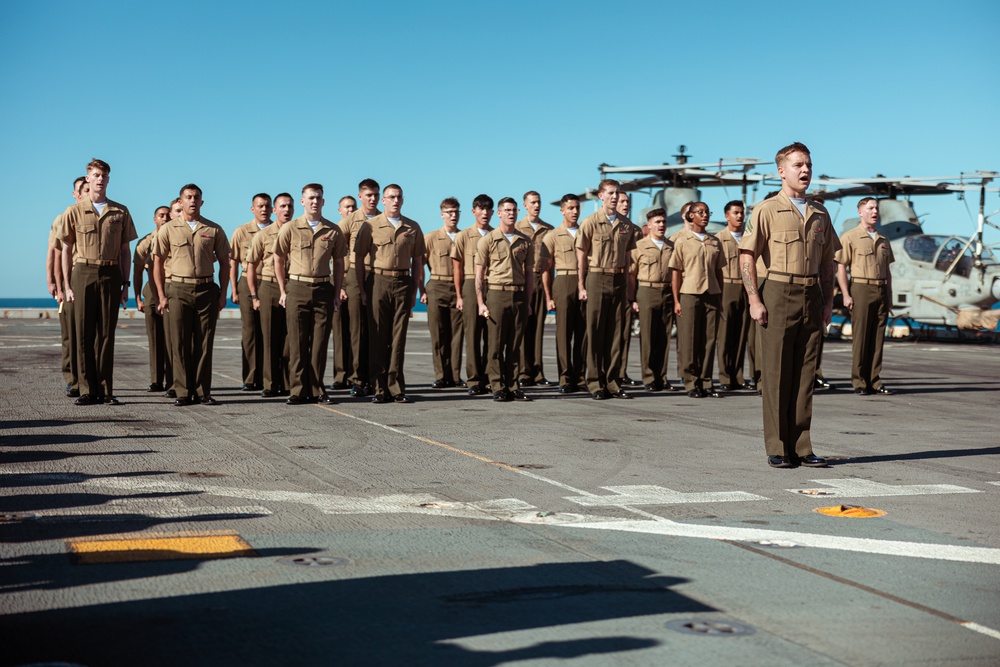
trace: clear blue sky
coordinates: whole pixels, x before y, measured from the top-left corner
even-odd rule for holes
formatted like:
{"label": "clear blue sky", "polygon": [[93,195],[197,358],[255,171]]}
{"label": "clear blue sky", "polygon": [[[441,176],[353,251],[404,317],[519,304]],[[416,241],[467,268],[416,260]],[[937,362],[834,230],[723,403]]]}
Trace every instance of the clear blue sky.
{"label": "clear blue sky", "polygon": [[[109,196],[129,206],[141,236],[152,227],[153,208],[171,201],[182,184],[194,181],[204,189],[204,215],[231,231],[250,218],[250,198],[257,191],[294,193],[311,180],[326,185],[328,217],[337,219],[335,201],[365,177],[405,187],[404,212],[429,231],[440,226],[438,203],[448,195],[461,199],[463,227],[471,223],[471,198],[483,191],[497,198],[539,189],[545,202],[597,185],[597,165],[665,163],[682,143],[699,163],[725,157],[772,157],[778,147],[797,139],[811,147],[817,172],[836,176],[945,175],[976,169],[1000,170],[1000,46],[1000,3],[994,1],[789,3],[557,2],[187,2],[44,2],[9,0],[0,3],[0,142],[8,185],[0,257],[0,297],[45,297],[43,258],[50,221],[70,203],[71,182],[93,155],[113,165]],[[965,204],[947,195],[916,202],[930,231],[969,234],[973,228]],[[714,211],[739,192],[704,191]],[[558,210],[545,205],[541,216],[558,224]],[[987,200],[987,214],[1000,206],[995,193]]]}

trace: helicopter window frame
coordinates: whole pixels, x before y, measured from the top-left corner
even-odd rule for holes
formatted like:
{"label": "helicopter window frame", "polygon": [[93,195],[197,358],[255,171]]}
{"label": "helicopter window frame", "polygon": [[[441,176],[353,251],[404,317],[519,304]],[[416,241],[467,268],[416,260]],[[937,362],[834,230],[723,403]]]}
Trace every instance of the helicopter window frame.
{"label": "helicopter window frame", "polygon": [[[936,235],[924,235],[909,236],[904,240],[903,247],[904,251],[912,260],[921,262],[930,263],[934,262],[941,248],[949,237]],[[929,246],[933,243],[933,247]]]}
{"label": "helicopter window frame", "polygon": [[[970,277],[974,263],[971,246],[967,246],[967,241],[956,237],[949,237],[945,242],[941,244],[935,264],[935,269],[945,273],[955,263],[953,274],[962,277]],[[961,256],[956,264],[955,260],[961,251]]]}

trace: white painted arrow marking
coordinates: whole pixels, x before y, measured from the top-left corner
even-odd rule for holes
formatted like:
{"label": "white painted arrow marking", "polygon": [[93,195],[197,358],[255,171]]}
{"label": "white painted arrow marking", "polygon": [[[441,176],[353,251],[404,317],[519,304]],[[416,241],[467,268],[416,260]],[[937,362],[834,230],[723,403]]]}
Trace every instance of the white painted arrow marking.
{"label": "white painted arrow marking", "polygon": [[981,493],[981,491],[953,485],[943,484],[915,485],[893,485],[861,479],[851,478],[847,479],[809,480],[832,487],[832,489],[787,489],[787,491],[801,495],[814,496],[818,498],[841,497],[875,497],[925,495],[962,493]]}
{"label": "white painted arrow marking", "polygon": [[764,500],[769,498],[745,492],[700,492],[686,493],[655,485],[629,485],[600,487],[617,495],[601,496],[594,495],[565,497],[564,498],[582,506],[595,507],[650,505],[665,505],[695,503],[734,502]]}

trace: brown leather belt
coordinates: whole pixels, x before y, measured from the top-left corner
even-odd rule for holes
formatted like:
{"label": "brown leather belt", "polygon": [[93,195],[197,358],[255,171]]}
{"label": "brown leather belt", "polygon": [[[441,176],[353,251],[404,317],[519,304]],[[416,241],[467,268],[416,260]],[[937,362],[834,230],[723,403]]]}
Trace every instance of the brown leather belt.
{"label": "brown leather belt", "polygon": [[639,285],[643,287],[661,288],[667,287],[670,283],[662,282],[639,281]]}
{"label": "brown leather belt", "polygon": [[317,284],[325,282],[329,282],[330,275],[319,277],[314,277],[298,275],[290,275],[289,278],[296,281],[313,284]]}
{"label": "brown leather belt", "polygon": [[76,264],[81,264],[91,266],[113,266],[118,264],[118,260],[93,260],[78,258],[75,261]]}
{"label": "brown leather belt", "polygon": [[576,276],[579,274],[577,270],[557,269],[555,273],[557,277],[558,276]]}
{"label": "brown leather belt", "polygon": [[408,276],[410,272],[409,270],[391,270],[387,269],[373,268],[372,270],[375,274],[384,276],[397,277],[401,277]]}
{"label": "brown leather belt", "polygon": [[592,273],[603,274],[621,274],[625,273],[625,268],[611,268],[595,267],[591,267],[587,270]]}
{"label": "brown leather belt", "polygon": [[439,275],[431,274],[431,280],[438,280],[449,281],[453,279],[453,276],[449,275],[441,274],[443,275]]}
{"label": "brown leather belt", "polygon": [[818,275],[799,275],[769,270],[767,276],[767,280],[788,284],[793,284],[805,286],[812,286],[818,283]]}
{"label": "brown leather belt", "polygon": [[197,285],[209,283],[213,281],[213,277],[196,278],[188,277],[171,276],[166,279],[170,282],[185,284],[192,284]]}
{"label": "brown leather belt", "polygon": [[856,278],[852,277],[851,282],[854,283],[858,283],[867,285],[871,285],[882,286],[887,284],[887,280],[883,279],[878,279]]}
{"label": "brown leather belt", "polygon": [[487,288],[492,291],[517,292],[524,290],[524,286],[510,285],[494,285],[492,284]]}
{"label": "brown leather belt", "polygon": [[276,277],[258,276],[258,280],[261,281],[265,282],[276,283],[277,281]]}
{"label": "brown leather belt", "polygon": [[723,278],[723,283],[726,284],[742,284],[742,280],[738,278],[735,279],[731,278]]}

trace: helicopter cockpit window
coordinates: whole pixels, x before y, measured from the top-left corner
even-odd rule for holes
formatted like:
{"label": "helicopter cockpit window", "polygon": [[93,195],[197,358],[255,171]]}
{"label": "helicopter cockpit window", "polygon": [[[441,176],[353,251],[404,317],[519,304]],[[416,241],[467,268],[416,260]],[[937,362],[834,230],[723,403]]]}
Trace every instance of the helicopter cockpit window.
{"label": "helicopter cockpit window", "polygon": [[910,258],[916,261],[927,262],[932,262],[941,244],[945,237],[941,237],[922,235],[908,237],[904,243],[904,250]]}
{"label": "helicopter cockpit window", "polygon": [[[938,271],[947,271],[961,254],[954,269],[954,274],[963,277],[969,277],[973,264],[973,259],[971,249],[965,247],[966,243],[959,239],[954,238],[948,240],[940,252],[935,267]],[[963,248],[966,248],[963,254]]]}

